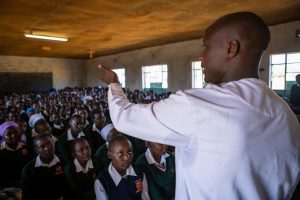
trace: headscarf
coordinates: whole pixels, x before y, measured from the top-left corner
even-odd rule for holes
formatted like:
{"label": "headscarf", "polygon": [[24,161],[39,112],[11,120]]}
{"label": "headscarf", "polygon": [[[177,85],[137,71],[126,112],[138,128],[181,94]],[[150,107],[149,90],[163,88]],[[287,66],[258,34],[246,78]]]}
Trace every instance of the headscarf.
{"label": "headscarf", "polygon": [[39,113],[32,115],[29,120],[29,122],[28,122],[30,127],[33,128],[36,122],[40,120],[41,119],[46,119]]}
{"label": "headscarf", "polygon": [[107,141],[108,137],[107,139],[109,132],[110,134],[110,132],[114,127],[114,125],[112,124],[108,124],[102,128],[100,134],[102,138],[106,141]]}
{"label": "headscarf", "polygon": [[12,121],[7,121],[9,122],[3,122],[5,123],[1,124],[0,129],[0,135],[3,139],[4,133],[5,135],[5,130],[10,127],[14,127],[18,128],[19,127],[18,124]]}

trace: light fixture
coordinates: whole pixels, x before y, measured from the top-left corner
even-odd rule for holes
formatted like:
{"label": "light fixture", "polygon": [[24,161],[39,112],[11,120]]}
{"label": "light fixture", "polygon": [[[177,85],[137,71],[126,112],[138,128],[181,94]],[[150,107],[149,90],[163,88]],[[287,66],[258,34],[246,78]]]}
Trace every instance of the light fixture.
{"label": "light fixture", "polygon": [[40,39],[48,40],[61,41],[65,42],[69,40],[66,38],[60,37],[56,37],[52,36],[44,35],[33,34],[30,28],[28,31],[28,33],[25,33],[24,36],[29,38]]}

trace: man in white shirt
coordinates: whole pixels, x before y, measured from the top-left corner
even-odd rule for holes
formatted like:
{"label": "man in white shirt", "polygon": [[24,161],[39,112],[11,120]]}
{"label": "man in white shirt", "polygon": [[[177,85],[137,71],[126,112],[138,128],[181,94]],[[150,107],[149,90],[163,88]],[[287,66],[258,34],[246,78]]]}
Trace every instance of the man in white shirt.
{"label": "man in white shirt", "polygon": [[108,97],[111,119],[117,130],[129,135],[149,141],[171,145],[176,147],[176,191],[175,198],[179,200],[184,199],[218,199],[289,199],[293,192],[299,179],[300,125],[288,105],[263,82],[259,78],[259,62],[264,51],[267,47],[270,39],[270,33],[267,26],[260,17],[253,13],[245,12],[240,12],[223,16],[211,25],[205,32],[203,40],[203,49],[200,58],[207,85],[202,89],[195,89],[180,91],[166,99],[147,105],[133,104],[128,101],[120,86],[117,75],[104,66],[100,66],[100,79],[109,85]]}

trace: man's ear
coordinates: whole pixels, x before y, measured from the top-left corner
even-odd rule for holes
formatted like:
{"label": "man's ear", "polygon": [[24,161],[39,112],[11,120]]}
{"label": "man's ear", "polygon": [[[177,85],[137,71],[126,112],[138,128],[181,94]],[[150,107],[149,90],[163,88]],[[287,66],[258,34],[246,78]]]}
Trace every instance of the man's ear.
{"label": "man's ear", "polygon": [[228,45],[227,54],[228,58],[234,58],[238,53],[240,49],[240,45],[239,41],[234,39],[234,40],[229,41]]}

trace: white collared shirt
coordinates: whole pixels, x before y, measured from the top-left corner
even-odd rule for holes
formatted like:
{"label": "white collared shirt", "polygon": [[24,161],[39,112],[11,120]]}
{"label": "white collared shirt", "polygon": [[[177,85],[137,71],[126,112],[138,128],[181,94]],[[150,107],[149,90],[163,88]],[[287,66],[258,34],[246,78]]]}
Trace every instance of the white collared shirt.
{"label": "white collared shirt", "polygon": [[[167,152],[161,156],[161,158],[160,163],[157,163],[152,154],[149,148],[148,148],[145,153],[145,156],[147,160],[148,164],[155,164],[153,165],[157,166],[158,169],[164,172],[165,172],[167,168],[166,163],[166,158],[170,156],[169,155]],[[163,165],[165,167],[162,167]],[[161,167],[159,167],[160,165]]]}
{"label": "white collared shirt", "polygon": [[84,169],[82,166],[79,162],[77,158],[74,159],[74,164],[76,169],[76,173],[82,172],[84,173],[88,173],[89,169],[93,169],[94,168],[93,163],[91,159],[87,162],[86,166]]}
{"label": "white collared shirt", "polygon": [[49,164],[45,163],[41,160],[40,155],[38,155],[36,159],[35,166],[36,167],[47,167],[49,168],[55,165],[60,162],[60,160],[55,154],[54,157],[50,163]]}
{"label": "white collared shirt", "polygon": [[78,138],[84,137],[85,135],[82,131],[78,134],[77,138],[74,138],[71,132],[71,129],[68,129],[67,134],[67,140],[69,141],[74,140]]}
{"label": "white collared shirt", "polygon": [[96,126],[94,122],[92,129],[92,131],[95,131],[99,134],[101,134],[101,132]]}
{"label": "white collared shirt", "polygon": [[8,146],[5,142],[6,141],[3,141],[0,146],[0,150],[1,150],[5,149],[11,151],[16,151],[21,148],[22,148],[23,144],[19,142],[16,149],[13,149]]}
{"label": "white collared shirt", "polygon": [[176,180],[176,200],[203,199],[228,199],[232,200],[243,199],[290,199],[299,179],[300,169],[300,125],[296,117],[284,100],[272,91],[264,81],[252,78],[248,78],[219,85],[208,84],[202,89],[191,89],[183,91],[179,91],[160,101],[149,104],[134,104],[129,102],[119,84],[113,83],[109,85],[108,96],[109,109],[112,122],[118,131],[131,136],[145,140],[175,146]]}
{"label": "white collared shirt", "polygon": [[59,125],[54,123],[53,127],[57,129],[61,129],[65,127],[64,126],[63,123],[59,124]]}
{"label": "white collared shirt", "polygon": [[[108,171],[116,186],[119,184],[122,179],[123,178],[130,175],[131,176],[137,176],[132,166],[130,165],[128,169],[126,170],[126,174],[122,177],[112,164],[111,162],[108,168]],[[108,197],[106,192],[101,182],[97,179],[96,180],[94,185],[94,189],[96,194],[96,199],[99,200],[108,200]],[[150,198],[148,192],[148,187],[146,178],[144,174],[143,173],[143,178],[142,185],[143,187],[141,196],[143,200],[150,200]]]}

